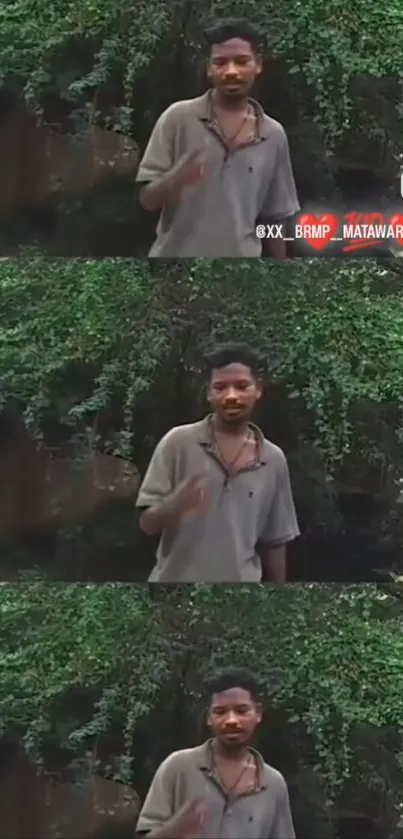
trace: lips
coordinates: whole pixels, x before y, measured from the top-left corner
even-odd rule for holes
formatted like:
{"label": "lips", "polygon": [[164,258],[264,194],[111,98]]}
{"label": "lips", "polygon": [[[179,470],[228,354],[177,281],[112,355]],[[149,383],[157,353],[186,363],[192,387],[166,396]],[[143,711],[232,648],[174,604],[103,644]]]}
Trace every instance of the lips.
{"label": "lips", "polygon": [[243,732],[241,731],[223,731],[224,737],[242,737]]}
{"label": "lips", "polygon": [[237,412],[225,412],[223,415],[224,419],[228,420],[229,421],[233,419],[233,420],[237,420],[241,418],[243,414],[239,411],[235,411]]}

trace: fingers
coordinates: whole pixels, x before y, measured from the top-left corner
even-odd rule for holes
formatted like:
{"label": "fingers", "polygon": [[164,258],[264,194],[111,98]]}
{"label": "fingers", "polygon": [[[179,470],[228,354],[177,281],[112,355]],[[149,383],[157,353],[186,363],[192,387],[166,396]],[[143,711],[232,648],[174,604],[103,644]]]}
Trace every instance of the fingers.
{"label": "fingers", "polygon": [[204,821],[207,814],[207,803],[202,800],[195,802],[194,808],[194,812]]}
{"label": "fingers", "polygon": [[188,479],[187,480],[185,485],[190,489],[203,489],[205,485],[205,482],[203,476],[199,475],[195,476],[193,476]]}
{"label": "fingers", "polygon": [[198,150],[190,152],[188,156],[185,159],[186,163],[190,163],[198,161],[205,158],[205,151],[202,149],[198,149]]}
{"label": "fingers", "polygon": [[192,810],[193,814],[197,817],[197,820],[200,826],[204,825],[206,819],[208,810],[206,802],[202,800],[199,800],[192,802]]}

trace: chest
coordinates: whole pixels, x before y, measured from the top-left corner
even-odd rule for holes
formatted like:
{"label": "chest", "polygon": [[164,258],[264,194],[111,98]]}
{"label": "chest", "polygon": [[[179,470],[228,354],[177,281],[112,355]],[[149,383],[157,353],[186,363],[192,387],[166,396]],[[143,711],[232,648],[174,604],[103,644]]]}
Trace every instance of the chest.
{"label": "chest", "polygon": [[225,792],[231,795],[239,796],[251,793],[256,789],[258,778],[257,768],[255,763],[251,762],[247,765],[239,767],[217,764],[214,773],[216,779]]}
{"label": "chest", "polygon": [[[238,190],[244,204],[253,195],[266,192],[273,178],[277,157],[275,144],[255,136],[256,128],[254,118],[247,120],[241,127],[234,121],[220,127],[212,122],[195,118],[179,126],[175,140],[175,158],[179,159],[182,155],[196,149],[203,150],[206,163],[206,179],[202,190],[216,194],[225,187],[233,193]],[[194,191],[196,195],[201,191]],[[224,131],[228,138],[224,137]]]}
{"label": "chest", "polygon": [[270,461],[260,464],[256,457],[256,444],[252,443],[241,453],[231,446],[225,447],[221,453],[205,445],[196,443],[181,450],[176,463],[175,476],[175,485],[190,475],[198,475],[204,482],[208,506],[206,515],[200,520],[204,526],[216,524],[222,532],[223,522],[230,522],[234,532],[239,530],[239,538],[246,538],[247,532],[253,541],[263,525],[270,511],[276,491],[277,481],[276,471]]}
{"label": "chest", "polygon": [[251,775],[248,782],[254,785],[252,789],[243,788],[239,790],[237,794],[229,794],[224,791],[221,784],[214,775],[199,770],[197,784],[195,775],[190,772],[185,781],[177,804],[181,805],[193,797],[203,797],[207,804],[209,814],[206,835],[211,839],[266,839],[270,834],[275,812],[275,801],[267,790],[255,791],[255,781]]}
{"label": "chest", "polygon": [[218,113],[214,116],[212,123],[212,128],[217,134],[225,145],[230,149],[236,149],[242,146],[253,144],[258,139],[258,125],[256,115],[252,109],[242,114]]}
{"label": "chest", "polygon": [[255,437],[252,435],[241,441],[237,439],[232,440],[228,437],[222,438],[216,438],[212,452],[215,457],[221,461],[224,470],[231,474],[250,468],[256,463],[257,453],[257,442]]}

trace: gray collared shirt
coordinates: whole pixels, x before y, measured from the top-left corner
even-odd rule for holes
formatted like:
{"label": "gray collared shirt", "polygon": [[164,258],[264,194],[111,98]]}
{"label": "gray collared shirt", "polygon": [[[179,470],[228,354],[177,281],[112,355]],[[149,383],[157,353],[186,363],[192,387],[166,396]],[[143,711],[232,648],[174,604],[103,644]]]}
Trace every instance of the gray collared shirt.
{"label": "gray collared shirt", "polygon": [[223,789],[219,779],[214,772],[211,759],[211,743],[209,741],[200,746],[175,752],[165,759],[157,770],[139,816],[136,829],[138,833],[149,832],[163,826],[183,805],[199,797],[206,801],[208,812],[206,835],[209,839],[295,839],[295,835],[287,786],[282,774],[264,762],[260,754],[252,749],[258,770],[258,782],[254,791],[233,798]]}
{"label": "gray collared shirt", "polygon": [[206,156],[207,177],[203,183],[185,188],[176,203],[162,208],[157,228],[157,238],[148,255],[154,257],[203,257],[208,258],[231,257],[259,257],[262,252],[261,240],[256,236],[256,225],[258,220],[264,223],[285,220],[300,210],[296,191],[286,134],[280,123],[266,115],[258,102],[250,100],[257,116],[257,131],[253,140],[235,149],[228,148],[218,130],[211,112],[211,90],[202,96],[172,104],[157,120],[139,167],[136,180],[140,183],[153,183],[168,172],[191,152],[203,151]]}
{"label": "gray collared shirt", "polygon": [[167,433],[157,445],[137,497],[136,507],[149,508],[160,504],[185,478],[202,476],[205,481],[209,508],[203,513],[188,513],[169,531],[162,533],[157,553],[157,563],[148,579],[153,582],[179,583],[184,582],[201,583],[260,582],[262,575],[261,561],[257,548],[259,542],[273,547],[295,540],[299,532],[286,459],[281,449],[265,438],[258,427],[251,424],[258,443],[258,452],[254,465],[229,475],[214,444],[211,433],[211,418],[207,417],[201,421],[176,427]]}

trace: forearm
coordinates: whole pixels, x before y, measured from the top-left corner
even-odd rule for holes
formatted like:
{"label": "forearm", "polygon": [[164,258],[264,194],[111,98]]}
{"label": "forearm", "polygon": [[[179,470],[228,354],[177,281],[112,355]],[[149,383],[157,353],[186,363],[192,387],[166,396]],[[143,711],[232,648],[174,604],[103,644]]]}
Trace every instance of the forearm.
{"label": "forearm", "polygon": [[159,210],[164,206],[174,200],[177,196],[178,190],[178,186],[175,178],[175,174],[171,171],[154,182],[142,187],[140,191],[140,203],[145,209],[151,212]]}
{"label": "forearm", "polygon": [[139,519],[139,524],[142,531],[147,535],[158,535],[171,526],[176,521],[177,517],[168,497],[168,499],[153,507],[147,509],[142,512]]}
{"label": "forearm", "polygon": [[287,258],[287,248],[286,243],[282,238],[277,238],[273,239],[267,238],[262,240],[262,256],[278,260],[283,260]]}
{"label": "forearm", "polygon": [[263,580],[269,582],[280,584],[287,582],[286,545],[282,545],[275,547],[271,547],[264,545],[260,548],[261,563],[262,561]]}
{"label": "forearm", "polygon": [[166,824],[154,829],[149,832],[145,833],[140,832],[135,834],[136,837],[142,837],[146,836],[149,839],[177,839],[177,831],[174,826],[171,826],[170,822],[167,822]]}
{"label": "forearm", "polygon": [[277,227],[281,228],[281,236],[274,238],[269,237],[262,240],[262,256],[278,260],[285,260],[288,256],[287,238],[292,239],[294,233],[295,217],[293,216],[282,219],[281,221],[275,220],[270,221],[270,226],[277,228]]}

